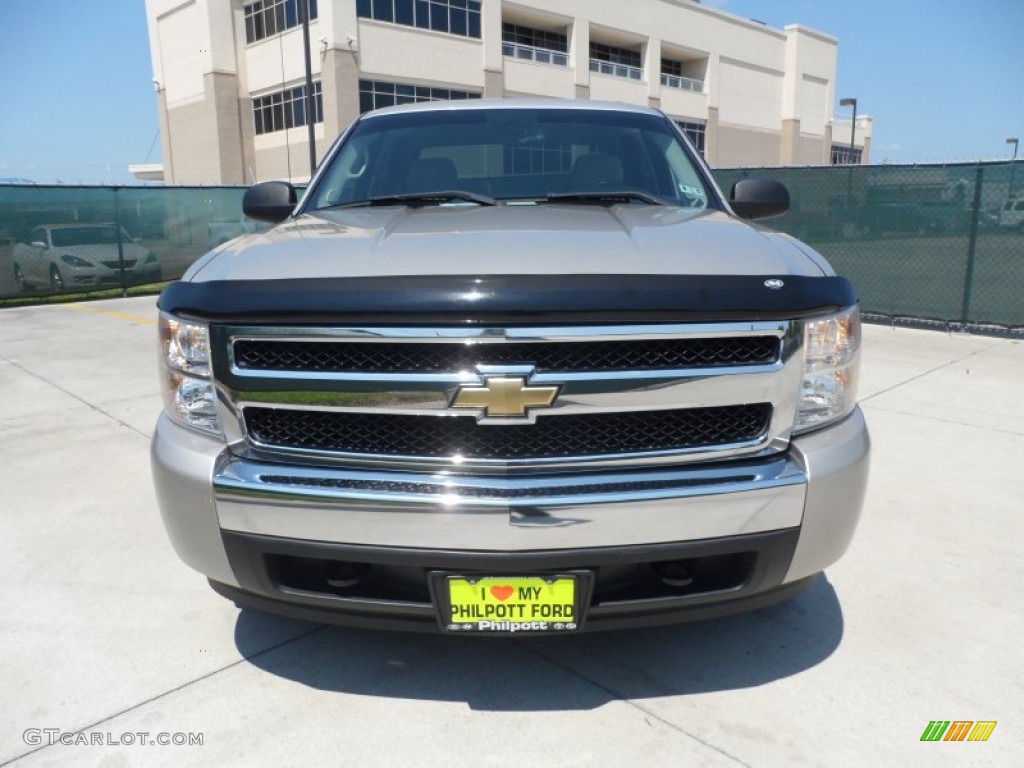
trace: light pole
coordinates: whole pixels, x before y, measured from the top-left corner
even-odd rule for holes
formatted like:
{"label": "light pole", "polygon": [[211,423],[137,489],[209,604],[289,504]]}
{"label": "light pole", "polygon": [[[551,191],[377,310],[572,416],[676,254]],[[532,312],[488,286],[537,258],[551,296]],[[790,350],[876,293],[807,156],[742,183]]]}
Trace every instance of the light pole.
{"label": "light pole", "polygon": [[1011,171],[1007,197],[1012,199],[1014,191],[1015,161],[1016,162],[1019,145],[1019,138],[1014,137],[1012,138],[1007,138],[1005,143],[1014,145],[1013,154],[1011,161]]}
{"label": "light pole", "polygon": [[857,98],[844,98],[840,100],[840,106],[847,107],[852,107],[851,129],[849,162],[853,165],[855,154],[855,139],[857,108]]}
{"label": "light pole", "polygon": [[311,67],[311,57],[309,27],[309,0],[298,0],[298,14],[303,33],[303,38],[305,73],[305,113],[307,126],[310,172],[310,180],[314,174],[316,167],[315,125],[315,96],[313,90]]}
{"label": "light pole", "polygon": [[[857,217],[854,208],[852,196],[852,184],[854,172],[852,168],[847,173],[847,192],[845,205],[847,222],[843,224],[843,235],[847,234],[847,228],[852,230],[857,228]],[[847,164],[854,165],[857,98],[844,98],[840,100],[840,107],[852,107],[850,144]]]}

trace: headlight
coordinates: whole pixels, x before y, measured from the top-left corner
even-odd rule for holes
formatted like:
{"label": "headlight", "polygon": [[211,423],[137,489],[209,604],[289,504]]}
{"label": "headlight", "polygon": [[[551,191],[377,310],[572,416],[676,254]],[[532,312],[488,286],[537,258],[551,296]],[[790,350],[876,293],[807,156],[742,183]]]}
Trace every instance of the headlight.
{"label": "headlight", "polygon": [[800,432],[823,426],[844,417],[852,411],[856,403],[856,389],[858,376],[860,344],[861,340],[859,310],[855,307],[835,315],[806,321],[804,327],[804,371],[796,422],[796,431]]}
{"label": "headlight", "polygon": [[95,266],[90,262],[82,258],[69,254],[61,255],[61,260],[66,264],[73,267],[86,268]]}
{"label": "headlight", "polygon": [[161,368],[163,387],[164,406],[168,414],[180,424],[210,434],[220,436],[221,432],[216,410],[216,393],[212,382],[209,352],[209,332],[206,324],[180,319],[161,312],[159,325]]}

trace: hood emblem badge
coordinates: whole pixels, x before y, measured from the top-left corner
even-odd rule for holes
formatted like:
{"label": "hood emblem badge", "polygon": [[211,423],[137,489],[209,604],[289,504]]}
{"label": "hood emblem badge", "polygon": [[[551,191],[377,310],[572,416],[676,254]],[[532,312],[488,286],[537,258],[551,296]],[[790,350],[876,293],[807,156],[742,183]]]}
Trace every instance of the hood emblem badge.
{"label": "hood emblem badge", "polygon": [[779,279],[768,279],[764,281],[764,286],[768,288],[773,290],[777,290],[783,288],[785,284],[783,280]]}
{"label": "hood emblem badge", "polygon": [[450,408],[460,408],[483,409],[486,417],[491,418],[528,417],[528,409],[550,407],[554,402],[559,392],[559,386],[528,386],[526,377],[485,377],[484,386],[464,385],[459,387],[450,404]]}

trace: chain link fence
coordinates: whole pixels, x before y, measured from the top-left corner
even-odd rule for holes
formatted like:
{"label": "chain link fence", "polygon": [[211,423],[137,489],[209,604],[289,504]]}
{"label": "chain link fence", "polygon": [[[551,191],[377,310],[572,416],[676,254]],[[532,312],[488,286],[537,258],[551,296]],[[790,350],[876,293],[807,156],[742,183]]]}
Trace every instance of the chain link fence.
{"label": "chain link fence", "polygon": [[86,187],[30,185],[0,185],[0,299],[90,292],[102,289],[118,289],[176,279],[201,255],[221,243],[265,226],[242,216],[241,205],[244,187]]}
{"label": "chain link fence", "polygon": [[[855,166],[716,170],[715,177],[726,192],[742,176],[768,176],[784,182],[791,192],[792,208],[786,215],[765,223],[813,245],[857,285],[863,310],[869,315],[937,322],[976,329],[988,326],[1024,330],[1024,162],[915,166]],[[233,237],[264,226],[241,216],[242,187],[93,187],[2,185],[0,189],[0,301],[17,297],[87,292],[104,288],[125,290],[130,286],[178,278],[197,257]]]}
{"label": "chain link fence", "polygon": [[1024,162],[916,166],[851,166],[794,168],[722,169],[714,174],[726,194],[738,177],[767,176],[785,183],[791,193],[792,205],[788,214],[764,223],[801,239],[825,255],[839,273],[855,282],[864,312],[889,318],[931,321],[979,330],[987,326],[1024,330]]}

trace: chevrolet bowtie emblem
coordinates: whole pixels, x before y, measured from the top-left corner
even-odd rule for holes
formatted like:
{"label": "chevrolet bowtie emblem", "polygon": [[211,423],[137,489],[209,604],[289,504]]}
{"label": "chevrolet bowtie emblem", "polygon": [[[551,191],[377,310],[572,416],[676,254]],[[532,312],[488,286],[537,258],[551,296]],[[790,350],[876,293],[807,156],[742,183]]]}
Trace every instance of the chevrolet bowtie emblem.
{"label": "chevrolet bowtie emblem", "polygon": [[558,395],[559,386],[528,386],[524,377],[486,377],[484,386],[460,386],[451,402],[451,408],[465,408],[484,409],[486,417],[526,417],[530,407],[550,407]]}

